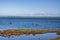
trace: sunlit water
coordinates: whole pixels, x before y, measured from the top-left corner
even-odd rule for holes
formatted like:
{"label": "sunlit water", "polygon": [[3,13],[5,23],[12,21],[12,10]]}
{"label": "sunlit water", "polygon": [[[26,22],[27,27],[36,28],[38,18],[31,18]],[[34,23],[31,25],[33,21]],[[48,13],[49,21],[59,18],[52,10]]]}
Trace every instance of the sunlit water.
{"label": "sunlit water", "polygon": [[[46,30],[60,30],[60,18],[0,18],[0,30],[9,29],[33,29]],[[34,36],[32,34],[30,35],[21,35],[17,37],[14,36],[10,38],[5,37],[7,38],[0,36],[0,40],[47,40],[51,38],[57,38],[59,36],[55,33],[48,33],[46,34],[38,34]]]}

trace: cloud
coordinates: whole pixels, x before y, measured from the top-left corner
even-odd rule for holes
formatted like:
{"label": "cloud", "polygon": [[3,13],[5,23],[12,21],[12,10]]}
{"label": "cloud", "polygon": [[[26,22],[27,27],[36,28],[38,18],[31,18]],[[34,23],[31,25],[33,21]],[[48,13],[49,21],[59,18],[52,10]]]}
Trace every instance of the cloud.
{"label": "cloud", "polygon": [[59,14],[46,11],[40,10],[32,10],[24,9],[12,8],[1,8],[0,11],[0,16],[58,16]]}

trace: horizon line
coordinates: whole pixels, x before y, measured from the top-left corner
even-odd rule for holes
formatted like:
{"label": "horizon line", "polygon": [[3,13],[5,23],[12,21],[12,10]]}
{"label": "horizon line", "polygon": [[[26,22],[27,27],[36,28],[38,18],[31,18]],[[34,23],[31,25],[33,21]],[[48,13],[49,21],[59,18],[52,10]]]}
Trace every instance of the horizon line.
{"label": "horizon line", "polygon": [[60,16],[0,16],[0,18],[60,18]]}

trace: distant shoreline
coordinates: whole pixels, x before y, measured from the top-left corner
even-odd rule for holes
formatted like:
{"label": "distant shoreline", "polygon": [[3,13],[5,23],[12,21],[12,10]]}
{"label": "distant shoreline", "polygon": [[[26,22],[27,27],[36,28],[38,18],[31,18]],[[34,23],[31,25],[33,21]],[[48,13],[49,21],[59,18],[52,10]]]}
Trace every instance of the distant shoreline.
{"label": "distant shoreline", "polygon": [[21,16],[0,16],[0,18],[60,18],[60,17],[33,17]]}

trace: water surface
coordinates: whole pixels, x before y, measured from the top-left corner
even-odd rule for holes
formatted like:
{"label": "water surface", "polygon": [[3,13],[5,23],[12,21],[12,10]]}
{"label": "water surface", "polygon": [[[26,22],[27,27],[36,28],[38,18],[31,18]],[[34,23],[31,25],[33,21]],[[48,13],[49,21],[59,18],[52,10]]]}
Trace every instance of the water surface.
{"label": "water surface", "polygon": [[[0,30],[9,29],[35,29],[38,30],[36,29],[43,30],[60,30],[60,18],[0,18]],[[56,37],[60,36],[55,33],[47,33],[45,34],[38,34],[34,36],[32,34],[30,35],[21,35],[17,37],[13,36],[14,37],[9,38],[5,37],[7,38],[0,36],[0,40],[47,40],[51,38],[58,38]]]}

